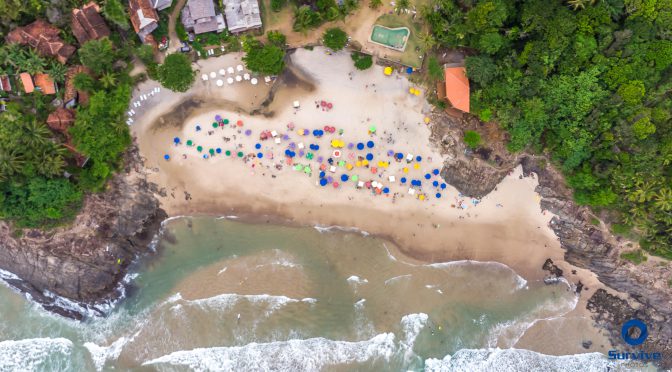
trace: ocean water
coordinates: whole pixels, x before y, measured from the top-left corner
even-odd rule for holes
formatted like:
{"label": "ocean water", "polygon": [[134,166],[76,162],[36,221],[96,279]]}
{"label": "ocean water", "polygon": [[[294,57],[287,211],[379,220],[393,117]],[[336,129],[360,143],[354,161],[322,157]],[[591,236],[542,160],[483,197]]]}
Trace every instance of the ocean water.
{"label": "ocean water", "polygon": [[599,353],[557,357],[511,348],[535,320],[563,315],[575,307],[576,297],[565,285],[547,286],[540,283],[528,283],[507,266],[497,263],[455,262],[429,265],[413,263],[397,254],[387,242],[356,231],[342,231],[336,228],[300,228],[261,224],[244,224],[229,218],[177,218],[166,222],[156,258],[140,266],[134,277],[136,289],[107,316],[80,323],[51,315],[4,286],[0,287],[0,370],[79,371],[123,370],[140,371],[259,371],[384,371],[607,370],[619,370]]}

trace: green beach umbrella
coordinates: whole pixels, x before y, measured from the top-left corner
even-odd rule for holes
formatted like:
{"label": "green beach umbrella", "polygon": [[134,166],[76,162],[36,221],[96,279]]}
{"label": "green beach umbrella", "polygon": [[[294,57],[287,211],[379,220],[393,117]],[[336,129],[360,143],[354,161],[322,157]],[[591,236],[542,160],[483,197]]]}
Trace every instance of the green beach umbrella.
{"label": "green beach umbrella", "polygon": [[209,149],[209,151],[210,155],[214,155],[215,154],[215,150],[213,149]]}
{"label": "green beach umbrella", "polygon": [[212,125],[213,128],[217,128],[218,127],[218,123],[217,122],[213,122]]}
{"label": "green beach umbrella", "polygon": [[225,125],[228,124],[229,124],[229,119],[224,119],[223,122]]}
{"label": "green beach umbrella", "polygon": [[376,127],[374,126],[370,126],[369,131],[373,133],[377,132],[376,131]]}
{"label": "green beach umbrella", "polygon": [[238,152],[237,155],[239,158],[242,158],[244,154],[242,153],[244,152]]}
{"label": "green beach umbrella", "polygon": [[191,140],[189,140],[186,142],[187,146],[191,146],[193,145],[193,141]]}
{"label": "green beach umbrella", "polygon": [[200,152],[203,150],[203,147],[199,145],[198,147],[197,145],[197,151]]}
{"label": "green beach umbrella", "polygon": [[303,171],[305,172],[303,173],[310,175],[312,173],[312,169],[308,166],[306,166]]}
{"label": "green beach umbrella", "polygon": [[294,166],[294,170],[298,171],[302,171],[303,170],[303,166],[301,164],[297,164]]}
{"label": "green beach umbrella", "polygon": [[309,152],[306,154],[306,158],[309,160],[312,160],[314,156],[313,153]]}
{"label": "green beach umbrella", "polygon": [[359,178],[358,175],[354,175],[350,178],[355,182],[357,182]]}
{"label": "green beach umbrella", "polygon": [[338,165],[341,167],[345,166],[345,161],[341,160],[342,161],[339,161]]}
{"label": "green beach umbrella", "polygon": [[231,155],[231,151],[230,150],[226,150],[225,152],[226,156],[230,156]]}

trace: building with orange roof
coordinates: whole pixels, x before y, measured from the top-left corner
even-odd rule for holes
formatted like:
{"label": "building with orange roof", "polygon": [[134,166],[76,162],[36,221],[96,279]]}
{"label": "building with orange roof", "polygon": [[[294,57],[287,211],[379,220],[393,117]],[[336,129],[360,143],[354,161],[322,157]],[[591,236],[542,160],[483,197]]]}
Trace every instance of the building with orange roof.
{"label": "building with orange roof", "polygon": [[25,93],[32,93],[35,89],[35,88],[32,77],[31,78],[30,74],[24,72],[24,73],[19,74],[20,79],[24,89]]}
{"label": "building with orange roof", "polygon": [[470,112],[470,92],[469,81],[466,75],[466,71],[464,67],[446,67],[444,71],[445,83],[445,97],[453,107],[463,112],[468,113]]}
{"label": "building with orange roof", "polygon": [[56,93],[56,86],[53,80],[50,75],[42,73],[38,73],[40,74],[35,74],[34,78],[34,82],[39,91],[46,95],[51,95]]}
{"label": "building with orange roof", "polygon": [[6,37],[7,42],[11,44],[16,43],[29,46],[36,49],[41,56],[46,57],[53,57],[63,64],[65,64],[69,57],[76,51],[75,47],[64,42],[60,37],[60,30],[44,20],[38,20],[26,26],[13,29]]}

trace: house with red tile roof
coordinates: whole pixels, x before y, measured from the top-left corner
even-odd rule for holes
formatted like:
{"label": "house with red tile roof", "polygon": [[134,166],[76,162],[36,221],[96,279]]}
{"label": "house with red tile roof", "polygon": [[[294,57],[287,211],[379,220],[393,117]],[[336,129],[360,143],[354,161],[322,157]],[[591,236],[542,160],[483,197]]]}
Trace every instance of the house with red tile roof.
{"label": "house with red tile roof", "polygon": [[94,2],[92,1],[80,8],[72,9],[72,17],[71,28],[73,33],[80,45],[81,45],[90,40],[96,40],[110,35],[110,31],[105,21],[100,14],[100,7]]}
{"label": "house with red tile roof", "polygon": [[77,104],[86,104],[89,98],[89,94],[83,91],[77,90],[74,85],[74,79],[76,75],[80,73],[91,74],[91,70],[84,66],[80,65],[72,66],[68,69],[65,78],[65,85],[63,97],[63,101],[66,108],[70,108],[75,106]]}
{"label": "house with red tile roof", "polygon": [[453,107],[463,112],[468,113],[470,112],[470,90],[469,81],[466,75],[466,71],[464,67],[446,67],[444,71],[445,83],[445,97],[452,106]]}
{"label": "house with red tile roof", "polygon": [[24,89],[25,93],[30,93],[34,92],[35,88],[33,81],[33,80],[30,74],[24,72],[19,74],[19,77],[23,86],[23,91]]}
{"label": "house with red tile roof", "polygon": [[130,18],[134,29],[140,39],[144,43],[147,36],[158,27],[159,17],[157,12],[153,7],[150,0],[130,0],[129,3]]}
{"label": "house with red tile roof", "polygon": [[65,64],[69,57],[76,51],[75,47],[64,42],[59,35],[60,30],[54,26],[43,20],[38,20],[26,26],[16,28],[8,34],[6,39],[8,43],[16,43],[29,46],[35,48],[42,57],[53,57],[63,64]]}
{"label": "house with red tile roof", "polygon": [[1,76],[0,77],[0,90],[7,92],[11,92],[12,90],[11,82],[9,76],[7,75],[3,75]]}
{"label": "house with red tile roof", "polygon": [[75,120],[75,111],[71,109],[63,108],[59,107],[47,117],[47,125],[53,130],[66,134],[69,127],[73,125]]}
{"label": "house with red tile roof", "polygon": [[45,95],[49,95],[56,94],[56,89],[57,91],[56,85],[50,75],[43,73],[39,73],[34,75],[34,83],[37,89]]}

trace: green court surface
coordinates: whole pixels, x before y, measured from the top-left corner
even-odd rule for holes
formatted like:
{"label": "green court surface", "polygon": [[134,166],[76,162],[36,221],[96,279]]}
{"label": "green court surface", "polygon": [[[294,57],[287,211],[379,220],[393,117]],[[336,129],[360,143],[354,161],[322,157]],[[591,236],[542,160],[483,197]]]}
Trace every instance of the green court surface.
{"label": "green court surface", "polygon": [[405,27],[393,28],[389,28],[379,25],[374,25],[371,36],[371,41],[398,50],[402,51],[405,49],[406,43],[410,34],[410,30]]}

